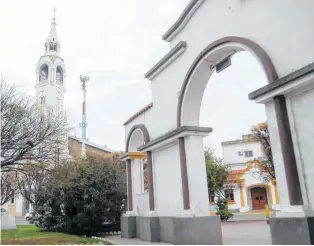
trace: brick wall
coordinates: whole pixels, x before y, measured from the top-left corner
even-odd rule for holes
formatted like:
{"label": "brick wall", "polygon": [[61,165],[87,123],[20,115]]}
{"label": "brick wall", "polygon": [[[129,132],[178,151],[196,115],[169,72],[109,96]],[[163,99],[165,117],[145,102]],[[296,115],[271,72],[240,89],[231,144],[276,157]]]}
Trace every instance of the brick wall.
{"label": "brick wall", "polygon": [[[81,154],[82,145],[81,142],[77,140],[70,137],[68,139],[68,144],[69,152],[72,157],[78,156],[82,155]],[[110,153],[100,149],[96,148],[92,146],[87,145],[85,146],[86,150],[86,154],[91,156],[98,157],[103,157],[107,154],[111,154]]]}

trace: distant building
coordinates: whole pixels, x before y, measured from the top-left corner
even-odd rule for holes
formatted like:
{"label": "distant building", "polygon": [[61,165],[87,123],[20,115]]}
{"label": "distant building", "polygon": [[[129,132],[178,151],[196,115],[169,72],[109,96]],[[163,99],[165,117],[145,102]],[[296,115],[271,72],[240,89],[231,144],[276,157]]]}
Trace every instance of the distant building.
{"label": "distant building", "polygon": [[265,205],[268,204],[269,208],[275,210],[280,210],[279,197],[276,182],[275,180],[264,181],[260,174],[258,162],[253,161],[263,156],[260,143],[257,141],[251,138],[251,135],[242,135],[242,139],[227,141],[221,143],[224,162],[224,164],[231,166],[231,171],[229,175],[229,181],[233,181],[238,183],[238,186],[232,186],[225,190],[225,194],[228,200],[229,209],[233,211],[244,212],[251,210],[260,210],[265,209]]}
{"label": "distant building", "polygon": [[[88,141],[85,143],[86,147],[86,151],[87,155],[99,156],[103,156],[106,154],[110,154],[115,152],[115,151],[110,149],[105,146],[101,146],[91,142]],[[69,136],[68,139],[68,145],[69,153],[72,157],[81,155],[82,143],[82,139],[73,136]]]}

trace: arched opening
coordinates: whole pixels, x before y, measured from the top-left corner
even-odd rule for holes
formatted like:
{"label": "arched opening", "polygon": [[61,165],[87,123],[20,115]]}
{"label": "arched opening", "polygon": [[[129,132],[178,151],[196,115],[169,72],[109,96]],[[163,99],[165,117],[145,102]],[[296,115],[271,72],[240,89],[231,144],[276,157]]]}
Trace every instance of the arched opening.
{"label": "arched opening", "polygon": [[[228,165],[237,177],[239,171],[247,168],[249,163],[261,154],[259,143],[252,142],[249,136],[252,126],[267,120],[264,106],[256,104],[247,98],[249,93],[277,79],[277,74],[271,61],[265,52],[256,44],[248,40],[233,37],[229,41],[223,39],[211,44],[202,52],[197,57],[187,73],[180,92],[177,111],[177,126],[204,126],[213,128],[213,132],[203,140],[204,147],[214,148],[216,158],[223,158],[223,165]],[[251,173],[247,173],[231,187],[222,189],[227,200],[229,211],[233,213],[236,219],[244,213],[252,209],[252,205],[247,198],[252,194],[245,192],[251,184],[261,183]],[[254,210],[264,209],[270,200],[267,188],[253,189],[254,199],[260,200],[260,205],[254,204]],[[213,194],[209,194],[209,203],[211,212],[218,209],[214,202]],[[226,66],[222,61],[231,59],[231,67]],[[223,237],[226,237],[225,230],[223,226]],[[219,70],[225,66],[225,69]]]}
{"label": "arched opening", "polygon": [[56,80],[59,84],[63,84],[63,80],[64,76],[63,73],[63,69],[59,66],[58,65],[56,72]]}
{"label": "arched opening", "polygon": [[39,75],[39,80],[42,84],[43,82],[44,81],[48,79],[48,66],[47,64],[43,64],[40,68]]}
{"label": "arched opening", "polygon": [[148,166],[148,162],[147,158],[149,158],[146,154],[141,152],[137,151],[138,147],[142,146],[147,142],[149,142],[149,136],[147,130],[144,125],[137,125],[131,129],[127,138],[127,143],[126,148],[129,159],[130,158],[129,162],[128,171],[128,183],[132,182],[132,185],[128,185],[128,197],[130,194],[129,190],[132,190],[131,194],[131,198],[129,197],[129,204],[132,203],[132,210],[136,212],[139,215],[144,215],[150,208],[150,199],[148,191],[148,177],[149,173]]}
{"label": "arched opening", "polygon": [[215,66],[228,57],[231,57],[238,52],[247,51],[258,60],[263,68],[268,84],[279,78],[270,59],[260,46],[249,40],[238,37],[227,37],[216,41],[203,50],[195,60],[189,70],[184,80],[181,90],[178,103],[177,112],[177,127],[186,125],[195,126],[199,126],[200,110],[204,92],[210,78],[216,70]]}
{"label": "arched opening", "polygon": [[56,45],[58,44],[50,44],[49,46],[49,50],[52,51],[57,51],[58,46]]}

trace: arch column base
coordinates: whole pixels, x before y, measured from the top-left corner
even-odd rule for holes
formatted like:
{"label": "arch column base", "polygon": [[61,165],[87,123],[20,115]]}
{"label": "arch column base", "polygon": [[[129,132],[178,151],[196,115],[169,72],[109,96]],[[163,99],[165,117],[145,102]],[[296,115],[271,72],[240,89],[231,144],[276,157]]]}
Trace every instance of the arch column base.
{"label": "arch column base", "polygon": [[270,222],[271,238],[273,245],[313,245],[314,243],[313,231],[314,223],[314,217],[312,216],[310,217],[276,217],[270,218]]}
{"label": "arch column base", "polygon": [[121,237],[124,238],[136,238],[136,216],[132,213],[125,213],[121,218]]}

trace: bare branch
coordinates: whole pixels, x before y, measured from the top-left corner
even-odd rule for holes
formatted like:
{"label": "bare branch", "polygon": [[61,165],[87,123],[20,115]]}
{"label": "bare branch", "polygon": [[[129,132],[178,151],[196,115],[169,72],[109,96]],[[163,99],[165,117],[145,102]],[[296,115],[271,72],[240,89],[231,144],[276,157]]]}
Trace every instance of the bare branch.
{"label": "bare branch", "polygon": [[1,168],[3,172],[14,171],[19,171],[23,170],[23,166],[29,163],[43,162],[52,165],[66,151],[67,141],[67,135],[70,129],[67,123],[66,115],[63,113],[58,113],[52,108],[47,106],[39,105],[28,98],[19,94],[14,87],[2,81],[1,84]]}
{"label": "bare branch", "polygon": [[5,204],[9,201],[16,196],[18,190],[18,186],[16,181],[15,176],[13,172],[9,173],[3,173],[2,171],[1,176],[1,206]]}
{"label": "bare branch", "polygon": [[268,126],[267,122],[264,122],[251,127],[252,138],[260,142],[263,155],[262,157],[255,160],[259,165],[259,179],[261,179],[265,181],[263,182],[267,182],[276,178],[274,166],[270,141],[269,134]]}

